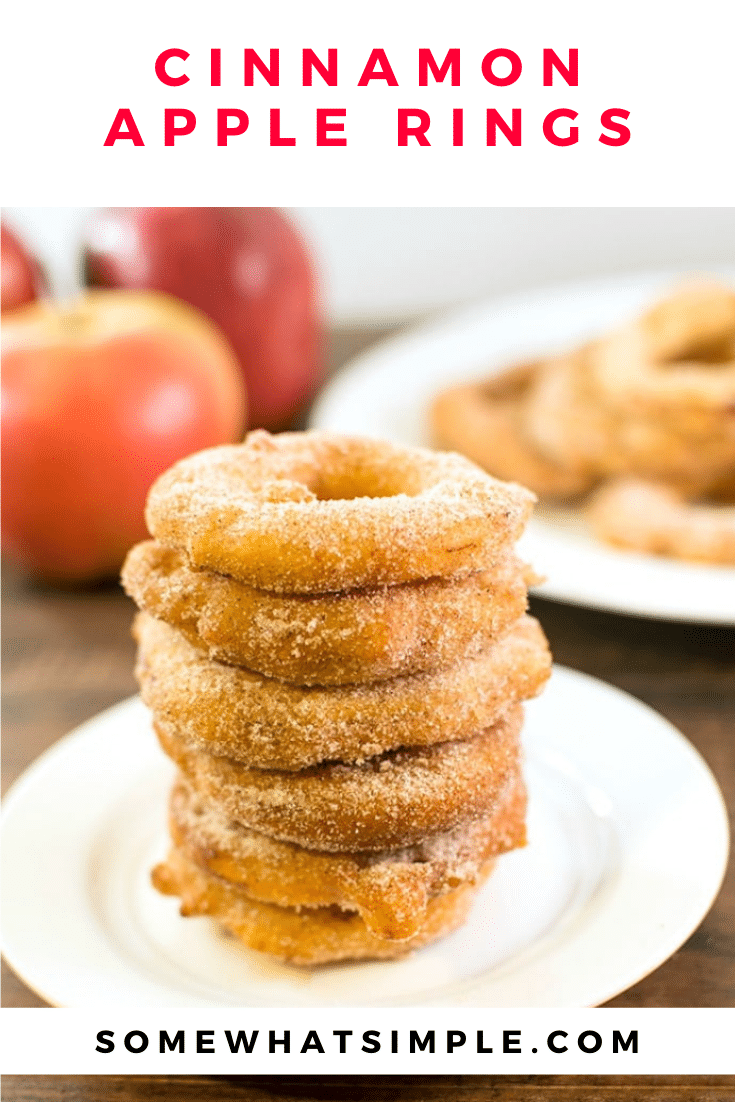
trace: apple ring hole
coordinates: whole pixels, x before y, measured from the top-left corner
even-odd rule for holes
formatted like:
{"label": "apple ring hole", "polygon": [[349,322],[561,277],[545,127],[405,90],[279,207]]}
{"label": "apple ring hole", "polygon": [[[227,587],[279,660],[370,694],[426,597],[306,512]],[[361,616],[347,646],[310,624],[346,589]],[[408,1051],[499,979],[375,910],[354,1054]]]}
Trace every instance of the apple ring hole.
{"label": "apple ring hole", "polygon": [[524,399],[527,395],[536,373],[541,365],[539,360],[535,362],[525,362],[508,368],[495,377],[483,381],[479,388],[479,394],[482,399],[491,402],[502,400],[512,401]]}
{"label": "apple ring hole", "polygon": [[[261,498],[273,501],[346,501],[391,498],[401,496],[416,497],[429,488],[433,482],[432,476],[406,457],[397,457],[391,452],[386,458],[384,446],[374,441],[352,441],[348,449],[338,440],[315,454],[296,454],[282,462],[277,476],[267,480],[259,494]],[[253,449],[267,456],[273,451],[272,442],[257,432],[248,437]]]}
{"label": "apple ring hole", "polygon": [[366,470],[358,472],[337,472],[333,475],[323,472],[314,491],[318,501],[330,501],[387,498],[400,496],[416,496],[422,491],[423,487],[406,479],[398,481],[388,472]]}

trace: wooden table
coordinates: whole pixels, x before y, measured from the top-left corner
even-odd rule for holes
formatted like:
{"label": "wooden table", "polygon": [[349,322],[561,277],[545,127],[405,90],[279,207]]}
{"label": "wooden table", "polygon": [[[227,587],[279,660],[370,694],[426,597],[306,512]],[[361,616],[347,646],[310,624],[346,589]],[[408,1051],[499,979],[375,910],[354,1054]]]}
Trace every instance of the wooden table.
{"label": "wooden table", "polygon": [[3,1102],[347,1102],[496,1102],[729,1102],[735,1098],[735,1082],[723,1076],[682,1077],[514,1076],[449,1076],[377,1077],[355,1076],[173,1077],[3,1076]]}
{"label": "wooden table", "polygon": [[[128,631],[134,607],[115,585],[83,592],[67,592],[30,586],[11,570],[5,571],[3,587],[3,708],[4,730],[2,781],[5,788],[39,753],[74,726],[135,691],[132,673],[134,647]],[[732,817],[735,806],[735,630],[656,622],[535,600],[531,608],[545,626],[557,661],[615,684],[654,707],[684,732],[705,757],[720,782]],[[735,859],[732,855],[725,884],[711,912],[685,945],[659,969],[610,1003],[614,1006],[735,1006]],[[38,1006],[45,1005],[4,965],[2,979],[3,1006]],[[360,331],[337,333],[332,340],[331,359],[333,368],[376,337],[374,333]]]}

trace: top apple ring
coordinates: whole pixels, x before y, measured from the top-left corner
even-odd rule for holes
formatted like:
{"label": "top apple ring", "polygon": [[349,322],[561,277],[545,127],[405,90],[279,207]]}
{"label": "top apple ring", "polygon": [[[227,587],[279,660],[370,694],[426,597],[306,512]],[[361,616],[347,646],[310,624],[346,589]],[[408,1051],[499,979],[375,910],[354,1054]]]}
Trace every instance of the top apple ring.
{"label": "top apple ring", "polygon": [[179,462],[155,482],[149,494],[145,518],[152,533],[163,545],[185,551],[192,565],[231,576],[257,588],[288,593],[320,593],[467,573],[492,566],[520,535],[534,503],[534,495],[518,485],[496,481],[463,457],[366,439],[311,432],[276,435],[260,430],[250,433],[242,445],[211,448]]}

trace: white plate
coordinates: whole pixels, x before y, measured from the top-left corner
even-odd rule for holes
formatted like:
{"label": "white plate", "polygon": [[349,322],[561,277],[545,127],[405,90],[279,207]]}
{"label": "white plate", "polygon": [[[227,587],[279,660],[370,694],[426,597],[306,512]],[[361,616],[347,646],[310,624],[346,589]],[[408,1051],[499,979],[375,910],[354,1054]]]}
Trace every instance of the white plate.
{"label": "white plate", "polygon": [[[562,286],[505,297],[455,313],[382,344],[354,361],[324,392],[311,415],[314,428],[379,437],[401,443],[429,445],[427,411],[434,394],[452,383],[489,375],[512,362],[573,347],[629,318],[674,285],[682,272],[659,272]],[[735,568],[691,564],[610,548],[593,539],[577,510],[540,508],[520,543],[523,554],[547,580],[536,592],[566,602],[672,620],[735,624]],[[713,266],[708,270],[735,282],[735,269]]]}
{"label": "white plate", "polygon": [[719,889],[728,853],[727,817],[716,781],[692,746],[660,716],[627,695],[587,676],[557,668],[544,695],[529,705],[525,734],[530,801],[528,848],[506,856],[476,902],[468,924],[446,940],[397,962],[344,965],[307,970],[277,964],[222,935],[208,918],[181,919],[176,900],[158,895],[149,884],[149,868],[165,851],[165,803],[173,768],[157,748],[146,710],[136,697],[100,715],[48,751],[16,784],[5,802],[2,864],[4,952],[23,980],[52,1004],[83,1008],[108,1003],[139,1006],[394,1005],[574,1006],[600,1003],[632,984],[666,959],[698,925]]}

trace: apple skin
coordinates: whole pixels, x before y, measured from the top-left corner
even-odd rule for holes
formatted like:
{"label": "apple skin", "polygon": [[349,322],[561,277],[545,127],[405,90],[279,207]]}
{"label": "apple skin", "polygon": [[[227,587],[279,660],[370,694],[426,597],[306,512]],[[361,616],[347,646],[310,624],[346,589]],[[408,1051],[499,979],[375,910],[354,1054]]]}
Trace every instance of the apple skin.
{"label": "apple skin", "polygon": [[116,574],[128,548],[146,535],[143,504],[153,481],[176,460],[203,448],[240,439],[244,428],[246,407],[242,378],[235,355],[217,328],[199,312],[167,296],[148,292],[90,292],[68,307],[36,302],[5,316],[3,323],[2,423],[2,548],[7,558],[40,580],[76,584]]}
{"label": "apple skin", "polygon": [[0,227],[1,280],[1,307],[3,312],[17,309],[35,300],[38,296],[42,283],[39,266],[17,236],[3,223]]}
{"label": "apple skin", "polygon": [[324,377],[322,330],[314,270],[302,239],[287,218],[275,208],[201,208],[114,208],[98,211],[89,228],[85,256],[87,279],[93,286],[154,289],[172,294],[202,310],[220,326],[234,348],[244,373],[248,395],[251,427],[284,428],[308,402]]}

